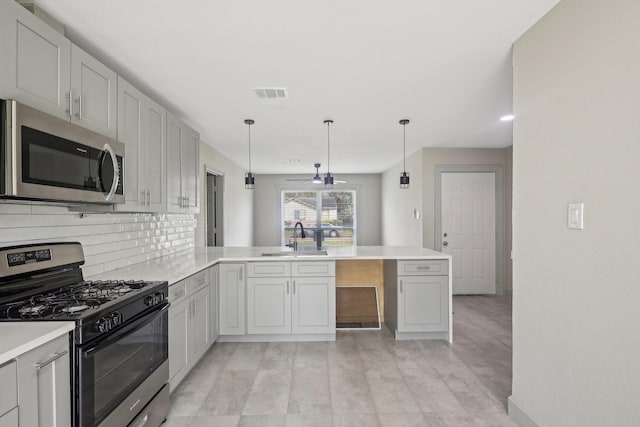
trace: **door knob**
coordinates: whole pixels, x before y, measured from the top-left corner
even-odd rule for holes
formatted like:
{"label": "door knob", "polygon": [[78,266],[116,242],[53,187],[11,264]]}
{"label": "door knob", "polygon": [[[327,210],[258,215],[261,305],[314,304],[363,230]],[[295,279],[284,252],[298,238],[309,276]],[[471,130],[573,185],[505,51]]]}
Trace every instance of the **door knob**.
{"label": "door knob", "polygon": [[448,244],[448,242],[447,241],[443,241],[442,245],[446,247]]}

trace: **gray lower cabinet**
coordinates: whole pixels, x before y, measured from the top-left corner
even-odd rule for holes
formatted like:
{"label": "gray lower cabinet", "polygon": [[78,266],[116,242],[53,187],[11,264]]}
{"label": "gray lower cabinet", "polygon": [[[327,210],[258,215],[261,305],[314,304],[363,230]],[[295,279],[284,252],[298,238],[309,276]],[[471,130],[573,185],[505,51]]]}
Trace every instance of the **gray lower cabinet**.
{"label": "gray lower cabinet", "polygon": [[335,334],[335,263],[331,261],[298,261],[294,262],[247,262],[247,334]]}
{"label": "gray lower cabinet", "polygon": [[172,392],[207,350],[211,343],[210,320],[210,299],[209,276],[208,270],[204,270],[186,279],[169,286],[169,300],[171,304],[169,311],[169,353],[170,387]]}
{"label": "gray lower cabinet", "polygon": [[245,310],[245,265],[242,263],[223,263],[219,265],[219,307],[220,335],[246,335]]}
{"label": "gray lower cabinet", "polygon": [[[449,289],[448,260],[385,260],[384,266],[385,284],[385,323],[397,338],[406,333],[414,333],[423,334],[422,337],[429,337],[447,339],[447,333],[449,329]],[[409,339],[412,335],[406,335]]]}
{"label": "gray lower cabinet", "polygon": [[[18,393],[17,397],[18,411],[13,410],[7,414],[3,415],[0,426],[4,425],[6,415],[9,425],[23,427],[37,426],[42,427],[58,427],[69,426],[71,422],[70,360],[69,347],[69,337],[65,334],[20,356],[16,360]],[[19,422],[16,423],[16,415]],[[3,388],[7,385],[2,383]]]}
{"label": "gray lower cabinet", "polygon": [[212,344],[214,343],[220,334],[220,325],[218,313],[219,289],[219,266],[215,265],[209,269],[210,297],[210,326],[211,338],[210,340]]}

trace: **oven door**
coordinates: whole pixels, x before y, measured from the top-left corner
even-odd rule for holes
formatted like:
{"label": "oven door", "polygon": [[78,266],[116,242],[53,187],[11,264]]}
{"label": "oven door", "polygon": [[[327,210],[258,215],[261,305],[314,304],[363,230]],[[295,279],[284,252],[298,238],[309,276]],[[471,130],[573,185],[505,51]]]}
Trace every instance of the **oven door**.
{"label": "oven door", "polygon": [[[75,414],[77,427],[96,426],[136,390],[140,389],[140,385],[168,360],[168,303],[154,307],[153,311],[133,320],[106,337],[101,337],[94,341],[76,349],[76,361]],[[126,425],[153,397],[160,390],[161,386],[150,392],[150,396],[141,398],[131,413],[123,416],[132,417],[121,425]],[[168,380],[168,371],[165,378],[162,378],[162,384]]]}

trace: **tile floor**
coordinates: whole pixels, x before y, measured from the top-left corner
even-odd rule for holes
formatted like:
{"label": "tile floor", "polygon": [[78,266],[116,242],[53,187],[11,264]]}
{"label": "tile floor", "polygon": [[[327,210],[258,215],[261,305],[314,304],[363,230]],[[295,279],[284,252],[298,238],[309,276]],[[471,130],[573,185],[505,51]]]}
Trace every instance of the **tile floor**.
{"label": "tile floor", "polygon": [[394,341],[388,331],[339,332],[335,342],[263,343],[215,343],[195,368],[172,395],[172,403],[168,419],[163,427],[201,426],[404,426],[515,426],[506,415],[506,400],[511,390],[511,298],[487,296],[454,297],[454,345],[439,341]]}

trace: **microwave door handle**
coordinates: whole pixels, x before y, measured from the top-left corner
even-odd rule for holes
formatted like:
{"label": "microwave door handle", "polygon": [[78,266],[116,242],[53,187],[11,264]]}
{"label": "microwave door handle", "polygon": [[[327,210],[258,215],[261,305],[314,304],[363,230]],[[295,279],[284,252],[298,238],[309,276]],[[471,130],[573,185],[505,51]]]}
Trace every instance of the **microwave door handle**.
{"label": "microwave door handle", "polygon": [[113,166],[114,176],[111,188],[109,192],[105,198],[106,202],[112,200],[119,183],[119,171],[116,154],[108,143],[103,146],[103,151],[107,151],[110,154]]}

